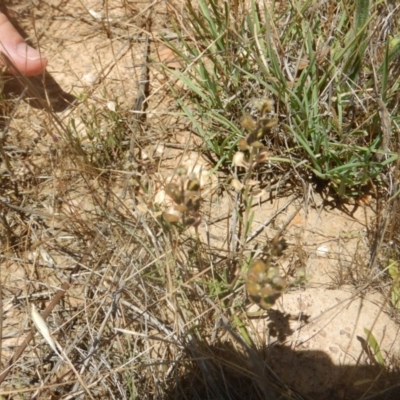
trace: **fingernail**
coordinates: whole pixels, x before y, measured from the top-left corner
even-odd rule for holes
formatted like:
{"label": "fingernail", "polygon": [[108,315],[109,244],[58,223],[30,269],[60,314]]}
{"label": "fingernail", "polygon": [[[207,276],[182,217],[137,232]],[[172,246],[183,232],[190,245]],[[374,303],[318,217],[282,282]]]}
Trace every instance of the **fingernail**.
{"label": "fingernail", "polygon": [[17,51],[19,55],[29,60],[34,61],[41,59],[45,59],[45,57],[44,56],[40,54],[40,52],[24,43],[21,43],[17,45]]}

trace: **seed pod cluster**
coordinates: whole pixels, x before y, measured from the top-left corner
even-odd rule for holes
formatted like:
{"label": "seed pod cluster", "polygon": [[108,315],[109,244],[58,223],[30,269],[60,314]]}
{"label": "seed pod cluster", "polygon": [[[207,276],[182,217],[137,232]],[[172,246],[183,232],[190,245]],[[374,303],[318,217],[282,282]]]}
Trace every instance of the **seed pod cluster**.
{"label": "seed pod cluster", "polygon": [[165,190],[166,194],[173,200],[173,204],[162,214],[164,221],[175,224],[181,222],[185,226],[198,226],[202,220],[199,212],[201,204],[200,182],[198,178],[192,173],[186,181],[183,177],[180,177],[180,182],[178,183],[171,182],[166,185]]}
{"label": "seed pod cluster", "polygon": [[285,279],[280,276],[278,267],[271,265],[273,257],[277,256],[281,256],[287,245],[285,240],[281,240],[273,239],[269,247],[269,254],[266,261],[260,259],[256,259],[252,261],[249,267],[246,278],[246,289],[250,299],[264,309],[269,309],[274,305],[277,299],[281,296],[287,285]]}

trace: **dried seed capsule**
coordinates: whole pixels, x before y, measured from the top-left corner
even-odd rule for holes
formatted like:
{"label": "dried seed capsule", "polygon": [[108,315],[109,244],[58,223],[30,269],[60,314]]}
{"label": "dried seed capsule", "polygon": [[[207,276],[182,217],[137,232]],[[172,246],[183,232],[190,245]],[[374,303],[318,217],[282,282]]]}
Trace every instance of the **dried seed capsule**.
{"label": "dried seed capsule", "polygon": [[270,264],[258,259],[251,263],[247,274],[246,283],[246,289],[252,301],[254,302],[264,309],[269,309],[281,295],[286,285],[285,280],[279,276],[279,271],[277,267],[272,267]]}
{"label": "dried seed capsule", "polygon": [[168,183],[165,188],[165,193],[166,191],[167,195],[171,197],[173,201],[179,204],[183,203],[183,194],[181,189],[177,184],[173,183]]}

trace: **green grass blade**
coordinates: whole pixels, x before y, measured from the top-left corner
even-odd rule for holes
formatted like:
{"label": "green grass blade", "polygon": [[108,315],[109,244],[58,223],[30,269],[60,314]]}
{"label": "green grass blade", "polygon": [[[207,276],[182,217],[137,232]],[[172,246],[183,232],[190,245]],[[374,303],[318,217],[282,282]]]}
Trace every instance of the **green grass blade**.
{"label": "green grass blade", "polygon": [[373,355],[381,366],[385,366],[385,362],[383,357],[378,343],[376,339],[370,330],[364,328],[364,332],[367,336],[367,342],[373,353]]}

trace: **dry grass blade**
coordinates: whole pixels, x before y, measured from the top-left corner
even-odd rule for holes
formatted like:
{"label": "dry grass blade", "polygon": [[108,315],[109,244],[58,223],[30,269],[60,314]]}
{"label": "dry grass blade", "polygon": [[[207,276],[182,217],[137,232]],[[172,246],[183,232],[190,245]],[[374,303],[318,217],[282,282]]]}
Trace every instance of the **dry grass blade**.
{"label": "dry grass blade", "polygon": [[379,161],[382,157],[390,151],[389,147],[390,139],[392,135],[391,124],[391,118],[389,112],[387,108],[381,99],[377,99],[378,103],[380,120],[382,133],[382,139],[381,150],[385,153],[376,155]]}
{"label": "dry grass blade", "polygon": [[37,310],[34,304],[32,302],[31,315],[32,319],[37,329],[55,353],[61,357],[58,352],[56,345],[44,320],[40,314]]}

